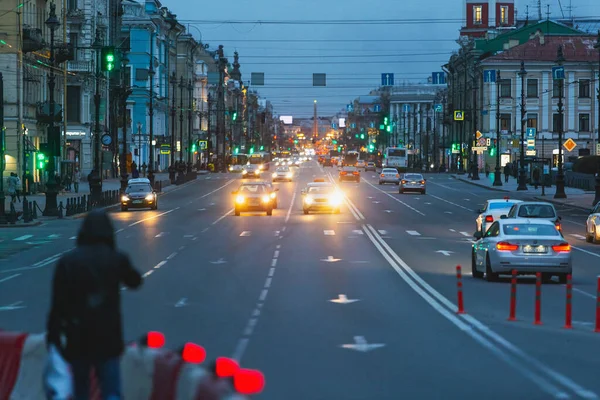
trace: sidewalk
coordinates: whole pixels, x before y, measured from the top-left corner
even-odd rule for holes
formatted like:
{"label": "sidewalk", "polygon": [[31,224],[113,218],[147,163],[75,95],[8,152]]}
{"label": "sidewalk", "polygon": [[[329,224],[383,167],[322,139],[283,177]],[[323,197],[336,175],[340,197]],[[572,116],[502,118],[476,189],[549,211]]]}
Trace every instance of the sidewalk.
{"label": "sidewalk", "polygon": [[507,183],[504,182],[504,175],[502,175],[502,186],[493,186],[494,178],[494,174],[492,171],[487,178],[483,172],[479,174],[480,180],[476,181],[469,179],[467,174],[461,175],[452,174],[451,177],[466,183],[485,188],[489,190],[507,193],[518,193],[532,196],[535,200],[541,200],[560,205],[568,206],[581,209],[588,211],[592,208],[593,201],[595,197],[595,192],[588,192],[580,189],[565,187],[566,199],[553,199],[556,190],[555,186],[545,188],[545,196],[542,196],[542,189],[540,185],[537,190],[532,186],[528,185],[526,191],[517,191],[518,183],[517,178],[510,177]]}

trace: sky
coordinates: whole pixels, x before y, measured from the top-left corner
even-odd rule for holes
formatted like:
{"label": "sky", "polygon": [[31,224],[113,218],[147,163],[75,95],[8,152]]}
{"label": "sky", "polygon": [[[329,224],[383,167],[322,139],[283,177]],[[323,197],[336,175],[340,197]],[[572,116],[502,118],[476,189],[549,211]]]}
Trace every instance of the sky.
{"label": "sky", "polygon": [[[439,71],[456,48],[460,27],[464,24],[465,0],[230,0],[226,2],[194,0],[162,0],[163,6],[168,7],[196,38],[216,49],[221,43],[229,60],[233,63],[233,51],[239,52],[243,82],[250,84],[251,72],[264,72],[265,86],[249,86],[272,103],[276,114],[303,118],[313,116],[313,101],[317,100],[319,116],[329,116],[341,111],[358,96],[366,95],[381,84],[381,73],[393,73],[395,85],[425,82],[432,72]],[[570,4],[575,17],[600,17],[600,0],[542,0],[543,14],[545,18],[548,4],[553,17],[560,17],[560,1],[566,16]],[[537,0],[515,0],[519,18],[524,17],[528,5],[530,15],[537,16]],[[327,87],[312,87],[312,73],[327,73]]]}

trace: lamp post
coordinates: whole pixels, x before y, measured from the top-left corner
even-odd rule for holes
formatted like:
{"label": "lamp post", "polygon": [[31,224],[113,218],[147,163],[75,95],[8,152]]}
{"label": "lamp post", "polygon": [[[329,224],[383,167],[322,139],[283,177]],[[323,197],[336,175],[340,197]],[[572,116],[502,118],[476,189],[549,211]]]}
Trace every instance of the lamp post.
{"label": "lamp post", "polygon": [[138,121],[137,126],[138,146],[138,166],[141,166],[142,162],[141,157],[142,150],[141,152],[142,144],[142,135],[141,131],[142,127],[142,123]]}
{"label": "lamp post", "polygon": [[496,100],[496,141],[497,145],[496,154],[496,162],[494,178],[493,186],[502,186],[501,174],[500,143],[500,102],[501,94],[500,96],[501,85],[501,81],[500,70],[497,70],[496,73],[497,93]]}
{"label": "lamp post", "polygon": [[149,83],[149,137],[150,149],[149,154],[148,177],[151,183],[152,187],[154,187],[154,147],[156,143],[153,136],[154,114],[153,105],[154,89],[153,85],[154,81],[153,78],[155,73],[154,70],[154,60],[153,51],[154,47],[153,38],[153,32],[151,31],[149,32],[150,38],[150,46],[149,69],[148,73]]}
{"label": "lamp post", "polygon": [[[600,200],[600,160],[599,162],[600,154],[599,155],[596,149],[596,157],[597,169],[595,180],[595,196],[593,202],[594,207]],[[596,80],[597,95],[598,118],[596,148],[597,149],[600,148],[600,82]],[[600,76],[600,31],[599,29],[597,41],[593,47],[598,50],[598,66],[599,78]]]}
{"label": "lamp post", "polygon": [[100,67],[101,61],[102,39],[101,34],[99,29],[96,29],[95,39],[92,46],[96,53],[95,80],[94,106],[93,153],[93,169],[89,181],[91,200],[93,204],[98,204],[100,200],[101,187],[100,158],[100,144],[101,138],[100,115],[100,105],[101,101],[100,86],[100,80],[101,76]]}
{"label": "lamp post", "polygon": [[[478,64],[476,61],[473,68],[473,90],[472,97],[473,95],[472,112],[473,123],[472,125],[473,135],[472,144],[477,140],[476,136],[478,120],[477,115],[478,112],[477,107],[477,97],[478,79],[477,70]],[[472,180],[480,180],[479,174],[478,163],[478,154],[476,151],[472,151]]]}
{"label": "lamp post", "polygon": [[4,119],[4,89],[3,76],[1,71],[0,73],[0,224],[4,224],[7,222],[5,212],[5,195],[4,190],[5,152],[6,142],[5,138]]}
{"label": "lamp post", "polygon": [[187,85],[188,95],[188,151],[187,162],[188,160],[187,173],[191,172],[193,158],[192,145],[192,133],[193,127],[192,123],[193,93],[192,94],[193,89],[192,82],[190,78]]}
{"label": "lamp post", "polygon": [[123,52],[122,57],[122,78],[123,86],[121,87],[122,115],[122,150],[120,163],[121,183],[121,192],[125,193],[128,181],[127,164],[127,126],[128,122],[127,113],[127,100],[129,92],[128,82],[125,82],[125,69],[129,60]]}
{"label": "lamp post", "polygon": [[178,175],[177,180],[183,183],[184,179],[184,170],[182,165],[183,161],[183,148],[184,150],[183,141],[183,92],[185,85],[183,75],[180,78],[179,86],[180,92],[180,99],[179,109],[180,107],[179,118],[179,162],[180,164],[178,168]]}
{"label": "lamp post", "polygon": [[48,80],[49,102],[49,123],[47,129],[47,133],[49,148],[48,179],[46,186],[47,187],[45,195],[46,201],[43,216],[58,216],[59,212],[57,203],[58,187],[58,183],[56,180],[56,167],[55,158],[61,154],[56,154],[56,150],[60,148],[60,133],[56,134],[54,125],[55,113],[55,101],[54,97],[55,83],[55,75],[54,71],[55,63],[54,45],[55,33],[60,24],[56,14],[56,7],[55,3],[50,3],[50,12],[45,24],[50,29],[50,57],[49,61],[50,65]]}
{"label": "lamp post", "polygon": [[[556,190],[554,198],[567,198],[565,191],[564,175],[563,168],[563,154],[562,150],[563,136],[563,115],[564,111],[563,106],[564,73],[564,72],[558,77],[559,83],[558,116],[558,169],[556,179]],[[561,68],[565,60],[563,53],[563,49],[561,45],[558,46],[556,64]]]}
{"label": "lamp post", "polygon": [[176,73],[177,72],[173,71],[169,81],[172,86],[171,117],[171,124],[170,147],[171,147],[170,154],[170,166],[168,170],[169,172],[169,179],[173,185],[175,182],[175,170],[174,166],[175,162],[175,143],[176,121],[176,88],[177,82]]}
{"label": "lamp post", "polygon": [[520,149],[520,158],[519,179],[518,184],[517,191],[527,190],[526,182],[525,161],[525,150],[524,143],[525,139],[526,121],[526,114],[525,89],[525,79],[527,75],[527,71],[525,70],[524,61],[521,61],[521,68],[518,74],[521,79],[521,126]]}

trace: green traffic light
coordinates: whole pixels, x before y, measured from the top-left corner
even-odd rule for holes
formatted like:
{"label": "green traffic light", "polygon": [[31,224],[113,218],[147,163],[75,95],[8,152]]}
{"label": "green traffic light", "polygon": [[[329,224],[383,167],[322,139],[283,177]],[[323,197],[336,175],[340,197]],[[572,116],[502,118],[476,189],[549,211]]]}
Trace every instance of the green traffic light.
{"label": "green traffic light", "polygon": [[391,126],[387,126],[386,129],[386,130],[388,133],[391,132]]}
{"label": "green traffic light", "polygon": [[237,118],[237,112],[234,112],[232,116],[232,120],[235,121]]}
{"label": "green traffic light", "polygon": [[239,153],[239,149],[237,146],[234,150],[234,154],[238,154]]}
{"label": "green traffic light", "polygon": [[362,133],[360,136],[360,139],[364,139],[365,137],[364,133],[363,135]]}
{"label": "green traffic light", "polygon": [[264,146],[260,146],[260,150],[263,151],[264,150]]}
{"label": "green traffic light", "polygon": [[384,125],[388,125],[389,124],[389,120],[388,117],[384,117]]}
{"label": "green traffic light", "polygon": [[254,149],[252,146],[250,149],[250,154],[253,154],[254,153]]}
{"label": "green traffic light", "polygon": [[42,153],[37,153],[37,159],[40,160],[40,161],[45,159],[45,155]]}

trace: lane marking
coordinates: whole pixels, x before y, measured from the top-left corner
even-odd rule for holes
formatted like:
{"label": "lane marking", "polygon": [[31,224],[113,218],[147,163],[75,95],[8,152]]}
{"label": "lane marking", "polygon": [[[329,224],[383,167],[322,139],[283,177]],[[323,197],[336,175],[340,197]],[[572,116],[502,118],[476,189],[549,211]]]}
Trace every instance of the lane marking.
{"label": "lane marking", "polygon": [[161,237],[165,235],[165,232],[161,232],[154,237],[157,238]]}
{"label": "lane marking", "polygon": [[17,241],[23,241],[28,239],[34,236],[32,235],[25,235],[18,237],[12,240]]}
{"label": "lane marking", "polygon": [[239,340],[235,350],[232,356],[233,359],[238,361],[238,363],[241,359],[247,347],[249,339],[247,338],[243,338]]}
{"label": "lane marking", "polygon": [[261,312],[257,307],[256,310],[255,308],[252,314],[253,317],[256,317],[260,316]]}
{"label": "lane marking", "polygon": [[263,289],[260,295],[259,300],[264,302],[267,296],[268,292],[268,290],[267,289]]}
{"label": "lane marking", "polygon": [[380,189],[372,184],[366,180],[363,179],[367,184],[389,197],[395,201],[401,204],[424,217],[426,215],[425,214],[397,198],[383,190]]}
{"label": "lane marking", "polygon": [[272,282],[272,278],[271,277],[267,277],[265,283],[264,287],[267,288],[269,288],[270,287]]}
{"label": "lane marking", "polygon": [[596,296],[593,295],[589,293],[577,288],[573,288],[573,290],[583,295],[592,299],[596,300]]}
{"label": "lane marking", "polygon": [[277,263],[277,260],[279,259],[274,259],[276,258],[272,259],[271,263],[271,267],[275,267]]}
{"label": "lane marking", "polygon": [[472,235],[467,232],[461,231],[460,234],[466,237],[471,237]]}
{"label": "lane marking", "polygon": [[149,220],[155,219],[167,214],[168,214],[177,210],[181,208],[179,207],[177,207],[175,208],[162,213],[140,220],[128,225],[128,227],[132,227],[139,224]]}
{"label": "lane marking", "polygon": [[579,234],[571,234],[571,236],[578,238],[576,239],[584,240],[586,239],[585,236],[583,236]]}
{"label": "lane marking", "polygon": [[210,225],[215,225],[219,222],[225,218],[235,210],[233,208],[231,209],[216,220]]}
{"label": "lane marking", "polygon": [[332,236],[335,235],[335,231],[333,230],[324,230],[324,235],[328,236]]}
{"label": "lane marking", "polygon": [[77,236],[74,236],[70,237],[70,240],[74,240],[77,239]]}
{"label": "lane marking", "polygon": [[285,232],[285,231],[287,227],[285,226],[283,226],[281,230],[281,233]]}
{"label": "lane marking", "polygon": [[297,193],[297,191],[296,193],[297,183],[294,184],[294,185],[292,198],[286,216],[284,223],[286,223],[289,221],[291,214],[292,209],[294,204]]}
{"label": "lane marking", "polygon": [[281,253],[277,250],[275,251],[274,252],[274,256],[272,257],[277,258],[279,257],[279,253]]}
{"label": "lane marking", "polygon": [[179,253],[176,252],[171,253],[168,257],[167,255],[166,260],[169,260],[173,258]]}
{"label": "lane marking", "polygon": [[251,235],[251,231],[244,231],[238,236],[242,237],[246,237]]}
{"label": "lane marking", "polygon": [[420,233],[416,231],[410,230],[406,231],[406,233],[410,234],[408,235],[416,236],[420,236]]}
{"label": "lane marking", "polygon": [[157,269],[158,269],[165,265],[167,262],[168,261],[164,260],[160,262],[155,266],[152,268]]}
{"label": "lane marking", "polygon": [[575,246],[572,246],[572,248],[582,252],[596,257],[600,257],[600,254],[595,253]]}
{"label": "lane marking", "polygon": [[282,246],[278,244],[277,246],[276,244],[276,249],[280,249],[281,247]]}
{"label": "lane marking", "polygon": [[362,235],[365,233],[361,230],[352,230],[352,233],[358,235]]}
{"label": "lane marking", "polygon": [[455,232],[457,231],[453,229],[449,229],[449,231],[454,232]]}
{"label": "lane marking", "polygon": [[275,272],[275,268],[273,267],[271,267],[269,271],[269,272],[268,276],[271,277],[273,276]]}
{"label": "lane marking", "polygon": [[455,203],[442,198],[437,196],[433,195],[430,194],[430,197],[432,197],[444,202],[471,212],[473,212],[475,211],[471,209]]}
{"label": "lane marking", "polygon": [[254,328],[255,327],[258,320],[256,319],[258,318],[250,318],[246,327],[243,334],[246,336],[248,336],[252,335]]}
{"label": "lane marking", "polygon": [[[385,230],[378,230],[379,234],[382,235],[387,235],[388,232]],[[361,233],[363,233],[362,230]]]}
{"label": "lane marking", "polygon": [[2,279],[0,279],[0,283],[2,283],[14,278],[15,278],[21,275],[20,273],[17,273]]}
{"label": "lane marking", "polygon": [[155,271],[152,270],[150,270],[148,271],[141,276],[144,278],[145,278],[150,275]]}

